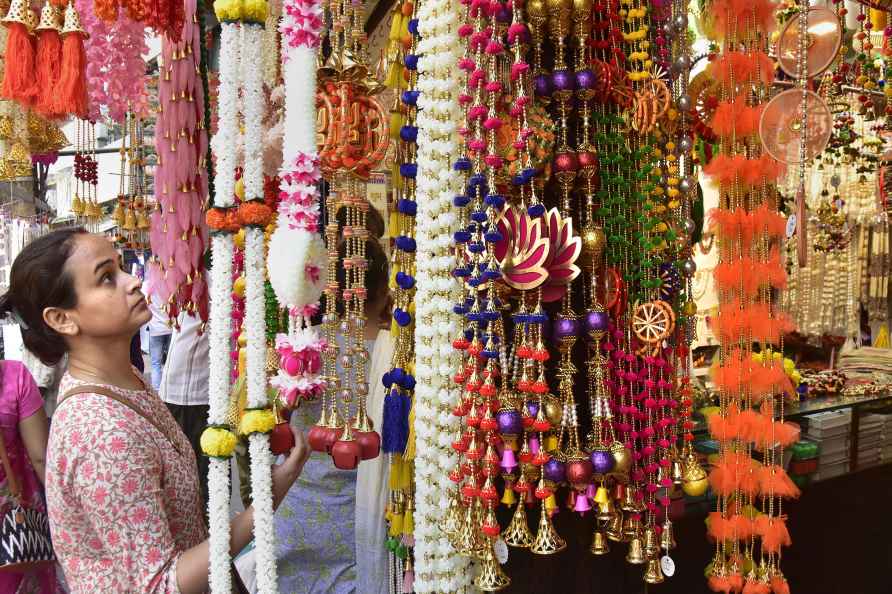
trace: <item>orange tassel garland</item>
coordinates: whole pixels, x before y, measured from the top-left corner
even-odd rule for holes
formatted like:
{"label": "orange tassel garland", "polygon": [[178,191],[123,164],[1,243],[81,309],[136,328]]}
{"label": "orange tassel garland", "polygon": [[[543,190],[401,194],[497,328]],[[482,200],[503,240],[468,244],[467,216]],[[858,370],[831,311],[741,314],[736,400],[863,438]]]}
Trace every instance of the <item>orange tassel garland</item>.
{"label": "orange tassel garland", "polygon": [[710,126],[715,134],[721,137],[735,136],[742,137],[749,136],[757,131],[762,108],[759,106],[755,107],[747,106],[747,94],[741,94],[732,101],[720,102],[715,111]]}
{"label": "orange tassel garland", "polygon": [[787,447],[798,441],[800,434],[800,427],[792,423],[773,421],[771,417],[762,416],[765,421],[761,427],[759,433],[755,435],[753,441],[757,447],[763,451],[778,446]]}
{"label": "orange tassel garland", "polygon": [[702,170],[705,174],[715,179],[718,183],[726,185],[738,181],[753,186],[759,185],[763,183],[776,181],[785,172],[785,166],[768,155],[763,155],[759,158],[749,159],[740,154],[731,156],[721,154],[714,157]]}
{"label": "orange tassel garland", "polygon": [[55,97],[61,74],[61,64],[62,42],[58,32],[54,30],[42,30],[38,32],[37,51],[37,85],[39,94],[36,105],[37,111],[46,117],[51,118],[59,117],[65,114],[56,112],[55,107]]}
{"label": "orange tassel garland", "polygon": [[743,307],[738,300],[732,299],[727,305],[722,307],[719,312],[713,319],[711,324],[713,332],[723,343],[732,344],[740,338],[746,336],[752,341],[776,344],[784,333],[791,331],[794,327],[791,321],[785,314],[777,312],[772,315],[769,305],[765,303],[757,303]]}
{"label": "orange tassel garland", "polygon": [[[763,52],[746,53],[742,52],[729,51],[711,61],[707,68],[710,75],[722,86],[731,87],[733,83],[739,86],[751,82],[769,85],[774,81],[774,68],[770,57]],[[744,10],[750,11],[751,5],[744,0],[747,5]],[[716,9],[717,15],[720,10]]]}
{"label": "orange tassel garland", "polygon": [[25,106],[33,105],[36,98],[37,92],[35,77],[35,58],[34,47],[30,36],[25,25],[19,22],[6,22],[9,29],[5,54],[5,67],[1,92],[4,98],[18,102]]}
{"label": "orange tassel garland", "polygon": [[87,93],[85,75],[86,61],[82,35],[75,32],[64,34],[62,45],[62,61],[59,85],[54,104],[55,112],[61,114],[69,114],[85,118],[87,111]]}
{"label": "orange tassel garland", "polygon": [[718,593],[729,594],[731,591],[731,582],[727,577],[713,575],[708,578],[708,585],[711,590]]}
{"label": "orange tassel garland", "polygon": [[782,288],[786,286],[786,273],[780,259],[780,254],[778,250],[773,250],[768,261],[764,262],[745,257],[732,262],[723,261],[717,264],[714,270],[714,276],[717,288],[749,297],[755,296],[763,286]]}
{"label": "orange tassel garland", "polygon": [[756,467],[758,463],[742,452],[726,452],[715,464],[709,475],[709,482],[715,492],[719,495],[725,496],[730,495],[739,488],[742,478]]}
{"label": "orange tassel garland", "polygon": [[727,578],[731,588],[731,592],[738,593],[742,592],[744,584],[743,576],[739,573],[732,573]]}
{"label": "orange tassel garland", "polygon": [[714,14],[714,28],[716,35],[720,38],[725,38],[729,31],[735,30],[745,22],[749,22],[754,18],[756,27],[764,34],[769,34],[778,26],[774,16],[779,4],[766,0],[757,0],[753,1],[741,0],[718,0],[713,3],[711,8]]}

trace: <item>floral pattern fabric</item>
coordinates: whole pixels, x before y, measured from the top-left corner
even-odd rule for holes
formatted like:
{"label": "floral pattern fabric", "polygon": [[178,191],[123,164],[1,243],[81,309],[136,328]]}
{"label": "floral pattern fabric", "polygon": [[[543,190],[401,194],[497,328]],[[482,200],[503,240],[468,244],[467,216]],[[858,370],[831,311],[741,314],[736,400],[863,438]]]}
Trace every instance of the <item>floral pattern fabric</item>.
{"label": "floral pattern fabric", "polygon": [[[149,388],[144,390],[127,390],[104,385],[164,428],[164,435],[146,419],[123,404],[101,394],[76,394],[59,406],[52,421],[47,457],[46,483],[50,525],[55,549],[72,593],[133,592],[156,594],[179,594],[176,577],[177,560],[184,551],[202,542],[207,536],[200,500],[195,455],[188,441],[157,394]],[[60,395],[83,383],[66,374],[60,385]],[[167,435],[176,441],[175,449]]]}

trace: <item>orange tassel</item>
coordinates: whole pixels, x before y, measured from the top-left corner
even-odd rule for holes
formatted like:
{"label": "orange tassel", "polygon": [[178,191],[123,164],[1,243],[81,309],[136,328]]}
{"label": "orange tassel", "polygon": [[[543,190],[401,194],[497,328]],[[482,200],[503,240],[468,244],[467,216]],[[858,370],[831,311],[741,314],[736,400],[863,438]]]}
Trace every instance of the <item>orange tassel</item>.
{"label": "orange tassel", "polygon": [[766,552],[772,553],[776,553],[780,551],[781,547],[789,547],[792,543],[786,524],[786,517],[767,516],[763,514],[757,517],[754,523],[755,533],[761,538],[763,547]]}
{"label": "orange tassel", "polygon": [[754,532],[754,528],[752,520],[742,515],[734,515],[728,521],[732,528],[732,533],[737,540],[745,540],[750,538]]}
{"label": "orange tassel", "polygon": [[25,25],[17,22],[6,23],[9,29],[5,54],[5,68],[1,91],[4,98],[18,102],[26,106],[32,105],[36,98],[37,90],[35,78],[35,59],[34,46]]}
{"label": "orange tassel", "polygon": [[724,594],[729,594],[731,591],[731,584],[728,578],[724,576],[711,575],[708,580],[708,585],[711,590],[715,592],[720,592]]}
{"label": "orange tassel", "polygon": [[725,417],[720,414],[714,414],[709,417],[708,425],[711,435],[719,441],[728,441],[739,437],[739,419],[740,413],[736,404],[731,404]]}
{"label": "orange tassel", "polygon": [[791,480],[784,469],[777,465],[770,465],[760,469],[759,473],[759,478],[760,488],[763,495],[771,495],[786,498],[798,498],[800,494],[800,490]]}
{"label": "orange tassel", "polygon": [[790,589],[786,579],[781,575],[776,575],[771,577],[771,589],[774,594],[790,594]]}
{"label": "orange tassel", "polygon": [[739,489],[742,493],[751,496],[757,495],[759,491],[759,478],[755,465],[753,469],[743,475],[740,480]]}
{"label": "orange tassel", "polygon": [[36,106],[37,111],[49,118],[55,118],[65,114],[55,112],[55,97],[61,73],[61,59],[62,43],[58,32],[50,29],[38,31],[37,52],[36,56],[37,64],[37,71],[36,76],[37,80],[38,96]]}
{"label": "orange tassel", "polygon": [[729,522],[723,517],[721,512],[709,512],[709,525],[708,534],[715,540],[720,542],[732,539]]}
{"label": "orange tassel", "polygon": [[747,580],[744,586],[742,594],[770,594],[771,590],[769,585],[763,582],[756,580]]}
{"label": "orange tassel", "polygon": [[68,33],[63,37],[62,48],[62,60],[59,86],[54,105],[56,112],[74,115],[80,117],[85,117],[87,112],[87,98],[85,74],[86,62],[82,36],[77,33]]}
{"label": "orange tassel", "polygon": [[739,573],[733,573],[728,576],[728,580],[730,585],[731,592],[737,593],[741,592],[743,588],[744,582],[743,576]]}

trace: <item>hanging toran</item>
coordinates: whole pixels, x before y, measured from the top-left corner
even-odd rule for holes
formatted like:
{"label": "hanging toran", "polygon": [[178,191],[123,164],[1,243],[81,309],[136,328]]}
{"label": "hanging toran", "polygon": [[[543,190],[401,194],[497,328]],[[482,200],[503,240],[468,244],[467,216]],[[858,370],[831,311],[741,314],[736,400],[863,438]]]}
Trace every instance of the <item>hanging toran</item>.
{"label": "hanging toran", "polygon": [[[720,151],[704,170],[720,187],[719,207],[709,215],[719,250],[719,262],[713,271],[719,298],[719,312],[711,324],[722,347],[712,375],[720,401],[721,411],[709,419],[710,434],[720,443],[720,455],[708,478],[718,498],[716,511],[709,514],[709,535],[716,540],[715,556],[708,570],[710,589],[721,592],[769,592],[788,594],[789,588],[779,566],[781,547],[791,544],[781,501],[799,492],[782,467],[783,449],[798,439],[798,427],[783,422],[784,398],[794,391],[779,359],[753,355],[755,347],[763,351],[781,343],[783,333],[791,329],[788,319],[778,311],[774,290],[783,287],[786,277],[779,251],[785,232],[785,220],[775,211],[775,184],[783,168],[763,152],[757,129],[762,103],[768,98],[775,68],[766,52],[769,36],[775,25],[775,4],[765,0],[742,4],[724,0],[717,0],[710,6],[723,51],[708,66],[710,76],[720,84],[720,102],[710,125],[720,142]],[[762,462],[752,459],[754,452],[761,453]],[[804,55],[804,40],[800,47],[800,61]]]}
{"label": "hanging toran", "polygon": [[158,82],[159,112],[156,125],[155,146],[158,158],[154,184],[157,207],[151,214],[150,244],[154,255],[149,264],[154,277],[160,281],[152,283],[150,297],[156,300],[174,325],[180,312],[196,315],[205,323],[208,318],[208,298],[203,258],[208,242],[203,210],[208,191],[208,171],[206,165],[208,133],[205,127],[204,85],[200,76],[201,48],[196,0],[188,0],[185,5],[187,16],[181,41],[174,41],[167,37],[162,38],[161,69]]}

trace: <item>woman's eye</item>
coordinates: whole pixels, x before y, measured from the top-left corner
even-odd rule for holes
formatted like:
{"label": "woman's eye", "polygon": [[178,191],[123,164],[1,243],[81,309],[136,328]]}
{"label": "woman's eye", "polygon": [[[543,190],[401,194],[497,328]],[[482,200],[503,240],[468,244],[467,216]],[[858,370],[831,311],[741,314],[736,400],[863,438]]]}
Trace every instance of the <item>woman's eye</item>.
{"label": "woman's eye", "polygon": [[107,272],[102,275],[101,280],[102,283],[111,282],[112,280],[112,274]]}

